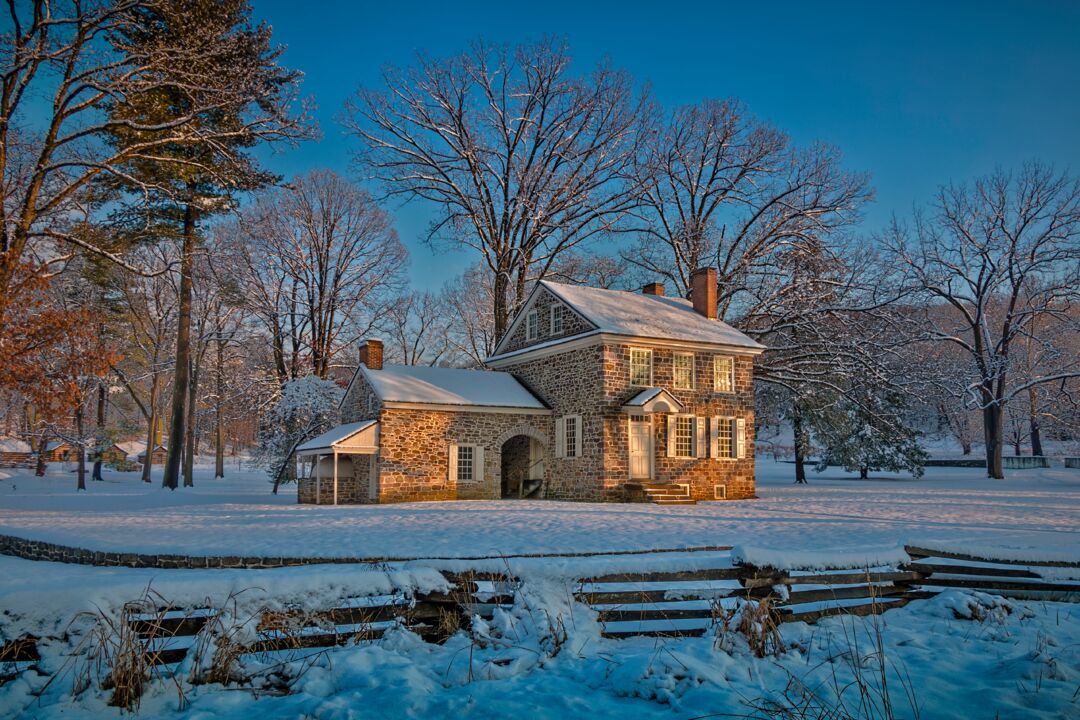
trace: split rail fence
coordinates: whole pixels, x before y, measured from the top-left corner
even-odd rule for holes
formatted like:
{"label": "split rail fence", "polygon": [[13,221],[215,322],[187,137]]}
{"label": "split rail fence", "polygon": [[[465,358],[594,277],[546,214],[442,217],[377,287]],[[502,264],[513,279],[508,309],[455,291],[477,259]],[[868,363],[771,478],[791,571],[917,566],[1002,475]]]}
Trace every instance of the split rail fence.
{"label": "split rail fence", "polygon": [[[768,600],[778,622],[815,622],[823,617],[842,614],[867,615],[897,608],[951,588],[980,591],[1011,598],[1080,602],[1080,581],[1055,579],[1080,572],[1060,572],[1078,565],[995,561],[908,547],[911,563],[896,567],[811,571],[787,571],[743,565],[703,569],[637,573],[622,572],[578,579],[573,584],[574,598],[596,610],[605,637],[686,637],[707,634],[723,612],[743,600]],[[405,625],[429,642],[442,642],[477,617],[491,619],[497,608],[512,608],[521,579],[502,573],[470,572],[444,575],[455,589],[448,593],[378,595],[353,598],[319,612],[283,610],[263,611],[257,622],[256,639],[236,649],[240,655],[326,648],[378,639],[390,626]],[[208,608],[132,607],[124,619],[143,645],[149,664],[166,665],[183,661],[207,624],[215,621],[217,611]],[[39,659],[36,637],[22,636],[0,646],[0,678]]]}

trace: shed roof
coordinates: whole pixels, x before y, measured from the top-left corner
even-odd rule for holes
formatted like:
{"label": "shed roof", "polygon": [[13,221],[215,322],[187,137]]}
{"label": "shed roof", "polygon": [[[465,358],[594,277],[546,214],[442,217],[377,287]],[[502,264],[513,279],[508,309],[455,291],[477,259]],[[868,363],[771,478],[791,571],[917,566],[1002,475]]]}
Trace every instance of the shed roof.
{"label": "shed roof", "polygon": [[361,365],[361,370],[377,396],[385,402],[395,402],[463,406],[539,409],[546,409],[545,405],[509,373],[493,371],[421,366],[387,365],[377,371]]}
{"label": "shed roof", "polygon": [[345,424],[337,426],[305,442],[297,447],[297,452],[325,449],[329,449],[344,442],[358,433],[376,424],[376,420],[365,420],[358,422]]}
{"label": "shed roof", "polygon": [[0,437],[0,452],[17,453],[29,453],[33,451],[30,444],[18,438],[10,437]]}

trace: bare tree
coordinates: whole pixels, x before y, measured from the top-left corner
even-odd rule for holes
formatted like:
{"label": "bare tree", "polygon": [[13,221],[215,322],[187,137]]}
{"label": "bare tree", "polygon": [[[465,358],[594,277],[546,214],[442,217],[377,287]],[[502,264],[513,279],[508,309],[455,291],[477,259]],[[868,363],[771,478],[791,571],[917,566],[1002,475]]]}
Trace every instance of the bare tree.
{"label": "bare tree", "polygon": [[[968,184],[941,187],[929,214],[917,213],[911,229],[895,221],[883,240],[915,293],[928,303],[924,310],[911,316],[917,338],[927,341],[951,343],[960,348],[971,362],[963,392],[969,404],[981,410],[988,476],[1004,478],[1002,462],[1005,410],[1011,399],[1034,388],[1080,376],[1080,361],[1074,353],[1061,352],[1061,342],[1073,343],[1080,326],[1074,308],[1080,297],[1080,181],[1035,161],[1014,172],[999,171]],[[1018,357],[1029,354],[1023,345],[1030,342],[1043,348],[1042,361],[1025,377]],[[1056,322],[1055,333],[1042,333],[1047,318]]]}
{"label": "bare tree", "polygon": [[642,112],[628,75],[602,65],[586,78],[570,74],[571,57],[565,43],[549,39],[513,48],[476,43],[467,53],[442,60],[419,56],[414,68],[386,70],[383,90],[361,89],[347,107],[348,125],[364,145],[359,157],[362,167],[385,184],[389,194],[433,202],[437,214],[427,238],[476,249],[492,276],[492,306],[496,339],[507,329],[509,317],[525,299],[528,279],[541,278],[561,253],[596,235],[614,230],[637,201],[630,170]]}
{"label": "bare tree", "polygon": [[414,292],[397,298],[387,309],[385,318],[380,324],[382,329],[388,336],[387,355],[392,359],[407,365],[437,365],[446,360],[450,350],[449,325],[454,321],[439,297],[427,292]]}
{"label": "bare tree", "polygon": [[325,378],[337,353],[353,345],[372,328],[401,287],[401,277],[408,255],[393,229],[391,217],[378,207],[370,195],[331,171],[316,171],[294,180],[288,188],[271,190],[259,196],[253,206],[240,214],[238,223],[222,232],[235,235],[234,254],[238,290],[272,338],[276,369],[280,382],[309,373]]}
{"label": "bare tree", "polygon": [[739,101],[713,100],[675,109],[669,117],[653,119],[655,127],[635,158],[635,170],[641,186],[641,206],[637,211],[646,226],[637,247],[623,257],[654,277],[666,278],[683,297],[690,291],[690,274],[699,267],[714,266],[718,271],[718,312],[722,320],[730,314],[748,315],[754,312],[738,305],[747,288],[769,276],[775,256],[793,246],[816,243],[859,221],[861,206],[872,196],[865,175],[843,171],[838,150],[821,144],[802,151],[793,147],[786,135],[753,118]]}

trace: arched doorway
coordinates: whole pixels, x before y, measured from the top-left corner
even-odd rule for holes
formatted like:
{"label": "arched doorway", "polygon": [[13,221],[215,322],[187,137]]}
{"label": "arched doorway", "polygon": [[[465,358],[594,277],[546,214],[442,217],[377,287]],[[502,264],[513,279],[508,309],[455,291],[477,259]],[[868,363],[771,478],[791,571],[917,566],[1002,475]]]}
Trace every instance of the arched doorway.
{"label": "arched doorway", "polygon": [[546,436],[533,428],[524,426],[514,428],[500,437],[501,498],[537,498],[542,496],[545,473],[545,462],[547,442]]}

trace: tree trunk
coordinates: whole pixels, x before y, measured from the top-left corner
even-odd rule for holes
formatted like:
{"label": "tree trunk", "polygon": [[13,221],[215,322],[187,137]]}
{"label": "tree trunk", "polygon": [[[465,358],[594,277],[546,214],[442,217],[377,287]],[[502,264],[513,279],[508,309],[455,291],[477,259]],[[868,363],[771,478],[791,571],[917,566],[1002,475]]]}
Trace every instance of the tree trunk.
{"label": "tree trunk", "polygon": [[78,491],[86,491],[86,458],[84,442],[84,417],[83,400],[80,396],[75,411],[76,428],[77,436],[76,448],[78,455],[77,465]]}
{"label": "tree trunk", "polygon": [[187,425],[186,442],[183,467],[184,487],[193,487],[193,467],[194,459],[197,449],[196,424],[196,403],[199,373],[199,367],[193,367],[190,374],[189,387],[189,394],[187,410]]}
{"label": "tree trunk", "polygon": [[796,400],[793,405],[792,416],[792,425],[794,440],[795,466],[795,484],[807,484],[805,466],[806,440],[801,411]]}
{"label": "tree trunk", "polygon": [[970,441],[966,439],[961,441],[962,455],[967,456],[971,454],[972,450],[972,445]]}
{"label": "tree trunk", "polygon": [[45,458],[48,441],[48,435],[43,433],[40,441],[36,466],[35,471],[35,476],[42,477],[46,474],[46,462]]}
{"label": "tree trunk", "polygon": [[224,352],[223,343],[219,340],[217,344],[217,366],[215,396],[215,479],[224,477],[224,447],[225,437],[223,419],[224,374],[223,361]]}
{"label": "tree trunk", "polygon": [[189,390],[190,359],[191,355],[190,336],[192,293],[192,273],[195,227],[195,210],[189,202],[184,210],[179,296],[178,301],[176,355],[167,458],[163,478],[163,487],[177,489],[186,437],[186,407]]}
{"label": "tree trunk", "polygon": [[[96,415],[98,442],[104,444],[104,440],[105,436],[104,431],[106,415],[106,390],[104,380],[100,380],[98,386]],[[104,449],[99,447],[94,462],[92,476],[93,480],[98,481],[103,481],[102,472],[103,457],[102,457]]]}
{"label": "tree trunk", "polygon": [[1033,456],[1042,456],[1044,453],[1041,442],[1041,433],[1037,410],[1037,389],[1033,386],[1029,391],[1030,435],[1030,442]]}
{"label": "tree trunk", "polygon": [[510,282],[509,271],[497,271],[494,279],[493,288],[494,340],[496,344],[501,340],[507,328],[509,312],[508,307],[508,298]]}
{"label": "tree trunk", "polygon": [[988,478],[1004,479],[1003,464],[1002,458],[1004,441],[1003,434],[1003,420],[1004,414],[1000,405],[993,403],[983,409],[983,418],[987,471]]}
{"label": "tree trunk", "polygon": [[149,400],[150,414],[148,421],[147,439],[144,460],[141,475],[142,482],[150,483],[152,467],[151,458],[151,451],[155,444],[157,424],[159,420],[157,406],[157,379],[155,376],[152,380]]}
{"label": "tree trunk", "polygon": [[868,480],[868,472],[869,468],[865,465],[860,467],[860,479],[864,480]]}

